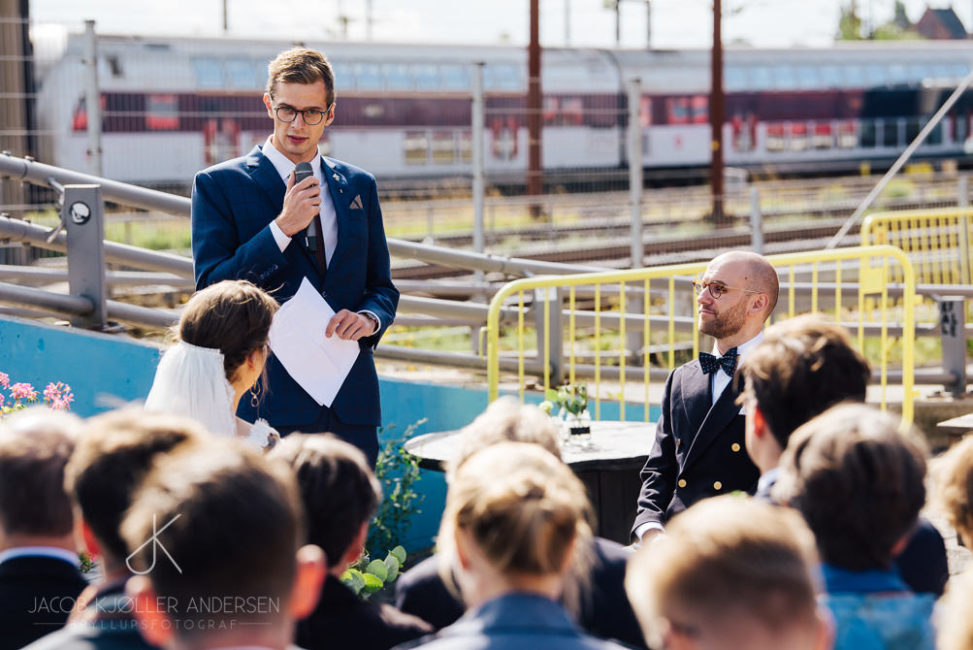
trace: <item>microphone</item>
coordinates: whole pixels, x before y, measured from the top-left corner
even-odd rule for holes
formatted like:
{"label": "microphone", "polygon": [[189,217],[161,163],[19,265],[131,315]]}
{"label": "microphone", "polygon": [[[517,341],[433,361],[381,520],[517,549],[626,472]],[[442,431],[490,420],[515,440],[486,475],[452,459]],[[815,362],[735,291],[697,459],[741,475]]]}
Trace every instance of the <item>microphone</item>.
{"label": "microphone", "polygon": [[[309,250],[316,251],[319,244],[319,237],[315,224],[317,219],[312,219],[309,223],[305,230],[305,240]],[[295,168],[295,177],[294,184],[296,185],[308,177],[313,176],[313,170],[311,164],[307,162],[298,162]]]}

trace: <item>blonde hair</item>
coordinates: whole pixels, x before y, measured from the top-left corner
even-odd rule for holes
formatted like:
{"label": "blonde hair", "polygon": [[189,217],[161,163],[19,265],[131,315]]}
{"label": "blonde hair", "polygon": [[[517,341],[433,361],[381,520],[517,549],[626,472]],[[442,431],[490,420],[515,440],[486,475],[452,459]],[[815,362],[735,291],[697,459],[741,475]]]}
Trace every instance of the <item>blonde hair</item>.
{"label": "blonde hair", "polygon": [[959,575],[952,577],[947,584],[946,592],[937,605],[936,611],[937,633],[937,642],[936,647],[940,650],[970,650],[973,646],[973,620],[969,615],[969,604],[973,599],[973,567]]}
{"label": "blonde hair", "polygon": [[[583,484],[560,460],[534,443],[500,442],[475,453],[456,469],[449,489],[438,540],[440,550],[448,560],[440,565],[447,573],[456,552],[454,538],[458,529],[466,532],[496,571],[505,576],[546,576],[554,574],[567,575],[574,564],[586,564],[592,538],[590,523],[591,509]],[[570,601],[571,594],[566,593],[565,598]],[[444,575],[448,585],[452,580]]]}
{"label": "blonde hair", "polygon": [[638,551],[629,562],[625,583],[626,591],[650,647],[661,647],[665,628],[701,631],[706,628],[721,630],[740,620],[752,621],[774,634],[784,634],[796,623],[817,623],[816,590],[813,571],[817,561],[813,535],[798,514],[792,510],[733,495],[705,499],[673,519],[664,536]]}
{"label": "blonde hair", "polygon": [[962,537],[965,544],[973,544],[973,436],[967,435],[931,464],[934,488],[934,500],[946,515],[950,523]]}

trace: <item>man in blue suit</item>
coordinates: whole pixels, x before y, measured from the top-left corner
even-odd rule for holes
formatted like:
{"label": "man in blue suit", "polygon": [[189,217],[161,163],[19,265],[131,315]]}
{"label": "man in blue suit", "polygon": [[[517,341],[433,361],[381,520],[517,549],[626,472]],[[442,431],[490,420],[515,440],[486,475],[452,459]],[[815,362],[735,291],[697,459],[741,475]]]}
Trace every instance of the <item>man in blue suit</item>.
{"label": "man in blue suit", "polygon": [[[331,431],[362,449],[374,465],[378,450],[376,429],[381,423],[378,382],[372,351],[394,318],[399,295],[391,280],[389,256],[374,177],[366,171],[320,155],[316,145],[335,116],[334,75],[329,61],[318,51],[296,48],[282,53],[270,64],[267,90],[262,99],[275,128],[267,141],[243,157],[224,162],[196,174],[192,196],[192,239],[197,290],[224,279],[247,279],[273,294],[282,303],[292,297],[306,277],[337,313],[328,323],[308,323],[308,328],[321,327],[326,335],[359,342],[362,351],[330,407],[320,405],[293,379],[273,355],[267,363],[266,381],[256,385],[254,400],[241,399],[240,416],[248,420],[264,417],[283,434],[298,430],[306,432]],[[305,161],[314,173],[295,184],[295,166]]]}

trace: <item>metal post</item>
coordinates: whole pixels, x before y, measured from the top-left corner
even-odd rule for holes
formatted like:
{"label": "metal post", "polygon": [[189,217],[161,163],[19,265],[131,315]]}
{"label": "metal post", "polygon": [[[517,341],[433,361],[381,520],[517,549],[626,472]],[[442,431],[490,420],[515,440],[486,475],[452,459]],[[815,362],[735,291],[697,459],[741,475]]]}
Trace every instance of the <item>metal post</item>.
{"label": "metal post", "polygon": [[539,380],[544,382],[545,343],[544,345],[545,330],[548,337],[548,349],[550,357],[548,366],[550,387],[555,387],[561,384],[564,377],[563,330],[561,321],[562,315],[562,293],[560,288],[536,288],[531,308],[533,312],[536,326],[538,359],[541,365]]}
{"label": "metal post", "polygon": [[722,0],[714,0],[713,39],[711,54],[711,86],[710,109],[711,143],[711,166],[712,220],[714,224],[720,224],[724,219],[724,163],[723,142],[724,110],[723,73],[722,14]]}
{"label": "metal post", "polygon": [[[484,140],[485,118],[485,102],[483,78],[484,62],[477,62],[473,67],[471,131],[472,159],[472,186],[474,215],[473,222],[473,248],[476,253],[485,253],[485,232],[484,215],[485,193],[485,161]],[[480,354],[480,340],[477,327],[471,327],[471,338],[473,353]],[[474,286],[484,285],[484,271],[474,270]],[[485,299],[485,296],[474,296],[476,300]]]}
{"label": "metal post", "polygon": [[81,327],[103,329],[107,323],[104,234],[104,207],[100,187],[96,185],[65,185],[63,191],[61,217],[66,233],[67,245],[69,290],[72,295],[84,297],[92,301],[93,311],[89,314],[72,318],[72,324]]}
{"label": "metal post", "polygon": [[652,35],[652,19],[651,0],[645,0],[646,4],[646,49],[651,51]]}
{"label": "metal post", "polygon": [[[530,39],[528,49],[528,82],[527,105],[528,150],[527,195],[531,197],[538,197],[543,193],[544,179],[542,164],[542,132],[543,128],[542,115],[542,92],[541,63],[542,51],[539,38],[539,0],[530,0]],[[538,202],[532,202],[528,208],[532,219],[539,219],[542,215],[542,205]]]}
{"label": "metal post", "polygon": [[564,0],[564,47],[570,47],[570,0]]}
{"label": "metal post", "polygon": [[952,374],[955,379],[953,383],[944,387],[954,396],[959,396],[965,394],[967,381],[966,368],[965,306],[963,297],[958,296],[942,296],[939,301],[942,348],[942,360],[944,372]]}
{"label": "metal post", "polygon": [[630,256],[632,268],[639,268],[643,267],[644,257],[643,226],[641,209],[643,189],[643,173],[642,132],[640,118],[641,96],[641,88],[640,79],[636,78],[630,81],[628,87],[628,156],[631,214],[631,239]]}
{"label": "metal post", "polygon": [[761,211],[759,190],[752,186],[750,190],[751,207],[750,212],[752,240],[752,251],[758,254],[763,254],[764,250],[764,240],[762,228],[762,215]]}
{"label": "metal post", "polygon": [[[959,257],[961,272],[961,281],[969,285],[973,279],[971,276],[970,260],[971,254],[969,236],[969,230],[970,216],[968,212],[964,212],[961,217],[958,224],[958,230]],[[958,183],[958,206],[965,209],[969,207],[969,177],[965,175],[960,175]]]}
{"label": "metal post", "polygon": [[89,172],[97,176],[102,176],[102,121],[98,75],[97,36],[95,32],[95,20],[85,20],[85,43],[84,64],[86,68],[86,81],[85,94],[88,142]]}

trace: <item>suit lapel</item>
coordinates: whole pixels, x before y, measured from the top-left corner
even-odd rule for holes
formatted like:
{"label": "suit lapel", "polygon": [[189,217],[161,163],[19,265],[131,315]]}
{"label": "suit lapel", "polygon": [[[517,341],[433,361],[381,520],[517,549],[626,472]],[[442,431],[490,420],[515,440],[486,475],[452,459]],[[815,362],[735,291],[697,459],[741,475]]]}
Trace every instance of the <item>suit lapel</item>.
{"label": "suit lapel", "polygon": [[[739,413],[740,407],[735,402],[739,393],[733,389],[732,380],[712,407],[704,410],[705,416],[698,428],[690,448],[687,453],[685,462],[683,466],[683,472],[715,441],[719,434]],[[705,391],[705,395],[709,401],[709,391]],[[709,376],[703,375],[708,380]]]}
{"label": "suit lapel", "polygon": [[[681,393],[683,397],[684,416],[689,424],[688,431],[697,433],[710,409],[711,403],[710,389],[711,383],[709,375],[703,373],[697,360],[686,365],[681,380]],[[684,444],[693,442],[691,439],[684,441]]]}
{"label": "suit lapel", "polygon": [[349,214],[349,192],[347,178],[336,167],[334,161],[322,156],[322,170],[330,192],[335,211],[337,234],[337,240],[335,250],[328,262],[328,268],[335,268],[335,261],[343,252],[343,242],[347,240],[347,233]]}
{"label": "suit lapel", "polygon": [[269,201],[273,204],[276,210],[274,217],[283,209],[283,199],[286,187],[273,164],[262,152],[258,144],[248,155],[246,162],[252,178],[265,192]]}

